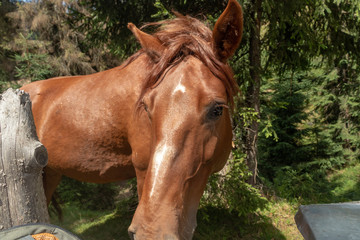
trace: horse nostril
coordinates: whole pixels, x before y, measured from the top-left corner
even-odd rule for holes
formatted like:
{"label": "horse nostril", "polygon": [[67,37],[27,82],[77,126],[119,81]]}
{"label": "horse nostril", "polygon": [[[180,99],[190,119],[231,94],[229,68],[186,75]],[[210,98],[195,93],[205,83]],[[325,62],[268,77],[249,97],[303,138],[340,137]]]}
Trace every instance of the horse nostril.
{"label": "horse nostril", "polygon": [[131,232],[129,232],[130,239],[132,240],[136,240],[135,235],[135,233]]}
{"label": "horse nostril", "polygon": [[130,230],[128,232],[131,240],[136,240],[135,232]]}

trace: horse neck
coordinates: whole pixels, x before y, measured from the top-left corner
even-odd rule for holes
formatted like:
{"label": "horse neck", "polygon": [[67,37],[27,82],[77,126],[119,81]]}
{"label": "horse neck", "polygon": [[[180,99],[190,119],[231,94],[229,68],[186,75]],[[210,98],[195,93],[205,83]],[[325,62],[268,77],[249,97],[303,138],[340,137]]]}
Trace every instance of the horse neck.
{"label": "horse neck", "polygon": [[121,97],[126,97],[127,104],[136,104],[140,96],[150,70],[149,63],[150,59],[146,54],[142,54],[129,63],[125,63],[118,67],[108,70],[110,74],[106,76],[111,78],[111,85],[115,87],[118,91],[118,95]]}

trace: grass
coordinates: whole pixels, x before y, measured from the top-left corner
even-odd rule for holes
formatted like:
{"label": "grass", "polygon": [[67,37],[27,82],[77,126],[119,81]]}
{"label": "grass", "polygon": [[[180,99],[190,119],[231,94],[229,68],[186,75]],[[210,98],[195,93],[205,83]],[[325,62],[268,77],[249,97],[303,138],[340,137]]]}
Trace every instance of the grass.
{"label": "grass", "polygon": [[[264,212],[255,214],[249,219],[245,219],[237,216],[237,214],[230,214],[226,209],[208,208],[200,208],[198,214],[198,226],[194,235],[194,240],[202,240],[213,239],[217,240],[236,239],[248,240],[253,239],[261,239],[265,240],[272,239],[280,240],[291,239],[301,239],[300,233],[297,231],[293,217],[296,211],[291,205],[285,202],[271,202],[269,208]],[[127,233],[127,229],[130,224],[133,213],[133,211],[123,210],[119,208],[112,211],[98,211],[84,210],[68,204],[63,207],[64,219],[61,223],[55,216],[52,216],[52,223],[62,227],[74,233],[84,240],[93,240],[102,239],[106,240],[119,239],[129,239]]]}
{"label": "grass", "polygon": [[118,239],[123,240],[121,239],[128,240],[129,239],[127,231],[128,226],[130,225],[132,214],[126,211],[98,211],[84,210],[75,206],[67,205],[63,207],[64,218],[61,223],[54,215],[51,219],[53,224],[60,226],[74,233],[84,240],[95,240],[102,239],[107,240]]}
{"label": "grass", "polygon": [[[199,209],[198,216],[198,226],[194,235],[194,240],[205,240],[209,239],[220,240],[234,239],[245,240],[255,239],[264,240],[294,240],[303,239],[301,235],[297,229],[294,217],[302,200],[286,199],[282,199],[272,196],[269,200],[267,209],[256,213],[245,219],[234,213],[230,213],[225,209],[221,209],[208,207]],[[105,211],[91,211],[82,209],[68,204],[64,206],[64,221],[60,222],[53,216],[51,222],[71,231],[84,240],[89,240],[102,239],[106,240],[119,239],[129,239],[127,233],[127,229],[130,224],[134,210],[129,208],[124,201],[122,204],[118,205],[117,209]],[[328,183],[330,187],[323,196],[324,200],[319,199],[311,203],[326,202],[339,202],[356,201],[360,200],[360,163],[330,174],[324,181]]]}
{"label": "grass", "polygon": [[[302,239],[301,235],[297,228],[294,217],[298,209],[299,203],[291,203],[283,199],[279,199],[277,200],[271,200],[269,208],[262,213],[269,219],[271,219],[271,223],[273,224],[274,228],[278,229],[281,234],[286,238],[283,239],[293,240]],[[278,239],[278,238],[271,236],[267,239]]]}
{"label": "grass", "polygon": [[[235,214],[231,214],[224,209],[200,209],[198,213],[198,226],[194,236],[194,240],[199,240],[216,239],[214,240],[239,239],[249,240],[252,239],[274,239],[278,240],[287,239],[297,239],[295,238],[287,238],[277,227],[283,227],[283,218],[289,216],[288,210],[288,206],[284,205],[273,209],[278,214],[276,224],[270,218],[265,215],[254,215],[248,224],[245,219],[239,217]],[[131,222],[132,214],[133,213],[119,210],[101,212],[97,211],[84,210],[75,206],[67,205],[63,207],[64,219],[61,223],[54,215],[52,218],[52,223],[68,230],[74,233],[84,240],[93,240],[102,239],[106,240],[119,239],[128,239],[127,229]],[[296,227],[287,235],[297,234]],[[268,212],[270,216],[275,212]]]}
{"label": "grass", "polygon": [[206,208],[208,209],[200,208],[198,215],[198,226],[194,235],[194,240],[223,239],[259,239],[286,239],[284,235],[274,226],[269,218],[260,214],[256,214],[246,219],[239,217],[235,214],[230,214],[226,209]]}

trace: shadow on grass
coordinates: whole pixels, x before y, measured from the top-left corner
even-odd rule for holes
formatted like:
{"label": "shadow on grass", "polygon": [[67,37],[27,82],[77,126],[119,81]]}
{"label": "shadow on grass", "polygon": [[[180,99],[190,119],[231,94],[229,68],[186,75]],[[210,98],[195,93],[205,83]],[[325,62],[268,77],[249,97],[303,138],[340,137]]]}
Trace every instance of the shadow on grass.
{"label": "shadow on grass", "polygon": [[127,231],[132,219],[132,214],[125,214],[118,211],[109,216],[103,221],[97,223],[89,227],[80,234],[78,235],[84,240],[90,240],[107,239],[111,240],[113,239],[128,240],[130,239]]}
{"label": "shadow on grass", "polygon": [[251,239],[277,239],[279,240],[286,239],[279,229],[274,226],[269,218],[261,216],[254,215],[250,218],[239,217],[236,213],[231,214],[225,209],[221,209],[210,207],[205,208],[201,208],[198,213],[198,225],[194,235],[194,240],[221,239],[240,239],[244,240]]}

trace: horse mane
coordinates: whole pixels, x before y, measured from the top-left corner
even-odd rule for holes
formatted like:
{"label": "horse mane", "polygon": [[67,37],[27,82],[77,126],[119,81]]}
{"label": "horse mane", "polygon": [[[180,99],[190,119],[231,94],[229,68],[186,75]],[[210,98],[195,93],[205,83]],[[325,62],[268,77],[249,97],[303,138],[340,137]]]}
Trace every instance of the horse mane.
{"label": "horse mane", "polygon": [[[217,57],[213,49],[212,38],[212,32],[209,27],[199,20],[195,18],[174,12],[177,18],[146,24],[140,28],[154,27],[158,30],[152,35],[158,38],[166,50],[164,52],[156,62],[149,58],[149,67],[151,69],[143,87],[143,90],[140,96],[139,102],[142,101],[143,96],[147,90],[156,87],[161,80],[162,75],[166,72],[166,70],[175,65],[188,56],[194,56],[204,63],[214,75],[221,80],[225,87],[229,103],[232,107],[234,104],[233,96],[238,93],[238,86],[233,76],[233,73],[229,65],[220,61]],[[124,67],[146,52],[144,50],[140,50],[132,56],[124,63]]]}

